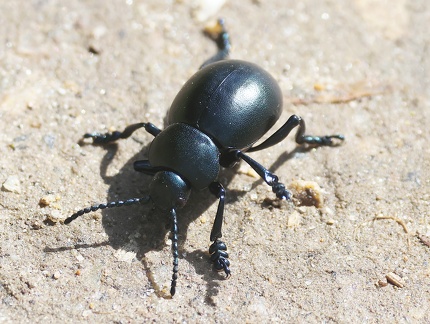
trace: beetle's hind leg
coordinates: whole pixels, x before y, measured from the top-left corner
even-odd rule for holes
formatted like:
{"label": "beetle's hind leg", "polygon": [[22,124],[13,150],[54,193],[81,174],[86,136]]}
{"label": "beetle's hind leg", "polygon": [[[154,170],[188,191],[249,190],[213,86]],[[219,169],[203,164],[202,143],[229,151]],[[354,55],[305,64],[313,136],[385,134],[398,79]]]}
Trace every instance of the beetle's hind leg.
{"label": "beetle's hind leg", "polygon": [[230,49],[231,47],[229,35],[225,28],[224,21],[223,19],[219,19],[216,25],[210,28],[206,28],[204,31],[207,36],[214,40],[217,45],[218,49],[217,53],[207,60],[201,65],[200,69],[212,63],[226,59],[229,55]]}
{"label": "beetle's hind leg", "polygon": [[295,120],[299,127],[296,136],[296,142],[299,144],[305,144],[305,143],[313,145],[324,146],[331,146],[340,143],[338,142],[336,143],[332,140],[335,139],[342,141],[346,138],[340,134],[320,136],[316,136],[306,135],[305,132],[306,131],[305,122],[301,117],[294,115],[289,118]]}
{"label": "beetle's hind leg", "polygon": [[225,190],[223,186],[218,182],[214,182],[209,185],[209,189],[219,200],[217,212],[213,226],[210,237],[210,240],[213,241],[209,249],[209,252],[211,256],[211,260],[214,264],[215,269],[218,271],[224,271],[227,278],[230,277],[231,273],[230,268],[229,270],[230,263],[228,259],[228,253],[226,252],[227,248],[225,243],[219,240],[222,236],[222,229],[224,208],[225,198]]}
{"label": "beetle's hind leg", "polygon": [[[296,135],[296,142],[299,144],[324,145],[334,145],[333,139],[344,141],[344,136],[339,134],[324,136],[313,136],[305,135],[305,122],[300,116],[292,115],[283,126],[266,140],[257,146],[249,148],[246,152],[252,152],[264,149],[274,145],[285,139],[294,128],[298,126],[299,127]],[[283,199],[290,200],[292,196],[291,192],[286,189],[283,183],[279,182],[278,177],[260,164],[239,150],[235,150],[227,153],[223,158],[223,160],[231,164],[237,160],[242,159],[251,166],[268,185],[272,187],[272,190],[279,199]]]}
{"label": "beetle's hind leg", "polygon": [[144,128],[149,133],[154,136],[156,136],[162,131],[152,123],[136,123],[138,124],[133,124],[126,127],[122,132],[116,131],[109,133],[102,134],[100,133],[88,133],[84,134],[84,138],[93,138],[93,144],[106,144],[115,141],[119,139],[124,139],[130,137],[137,129]]}
{"label": "beetle's hind leg", "polygon": [[247,152],[253,152],[267,148],[276,144],[280,142],[285,139],[294,128],[298,126],[298,130],[296,136],[296,141],[298,144],[302,144],[306,143],[311,145],[326,146],[330,146],[336,144],[332,139],[336,139],[340,141],[344,141],[344,136],[340,134],[323,136],[315,136],[305,135],[306,128],[304,120],[300,117],[296,115],[292,115],[283,126],[266,140],[260,144],[247,150]]}

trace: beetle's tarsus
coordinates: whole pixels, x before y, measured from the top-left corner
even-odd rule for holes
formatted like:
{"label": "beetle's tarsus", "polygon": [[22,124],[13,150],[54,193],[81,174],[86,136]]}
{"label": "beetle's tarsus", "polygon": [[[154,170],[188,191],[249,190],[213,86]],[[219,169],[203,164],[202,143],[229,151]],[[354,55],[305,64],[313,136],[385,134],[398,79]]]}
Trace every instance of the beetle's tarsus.
{"label": "beetle's tarsus", "polygon": [[342,141],[346,138],[342,135],[338,134],[337,135],[319,136],[303,136],[302,141],[304,143],[306,143],[311,145],[326,146],[331,146],[339,144],[334,142],[333,139],[339,139],[337,140]]}
{"label": "beetle's tarsus", "polygon": [[231,276],[230,263],[228,259],[228,253],[226,252],[227,248],[225,243],[217,239],[210,245],[209,252],[211,255],[211,260],[214,264],[214,266],[215,270],[220,271],[224,271],[227,279]]}
{"label": "beetle's tarsus", "polygon": [[107,144],[107,143],[115,141],[121,138],[121,132],[117,131],[113,131],[115,132],[102,134],[96,132],[92,133],[88,133],[84,134],[83,138],[90,138],[93,140],[92,144]]}
{"label": "beetle's tarsus", "polygon": [[96,132],[92,133],[88,133],[84,134],[84,138],[93,138],[93,144],[97,145],[101,145],[113,142],[119,139],[124,139],[130,137],[137,129],[144,128],[149,133],[154,136],[156,136],[162,131],[152,123],[137,123],[127,126],[122,132],[116,131],[109,133],[102,134]]}
{"label": "beetle's tarsus", "polygon": [[291,200],[292,195],[290,191],[286,189],[284,184],[278,182],[272,186],[272,190],[276,195],[278,199]]}

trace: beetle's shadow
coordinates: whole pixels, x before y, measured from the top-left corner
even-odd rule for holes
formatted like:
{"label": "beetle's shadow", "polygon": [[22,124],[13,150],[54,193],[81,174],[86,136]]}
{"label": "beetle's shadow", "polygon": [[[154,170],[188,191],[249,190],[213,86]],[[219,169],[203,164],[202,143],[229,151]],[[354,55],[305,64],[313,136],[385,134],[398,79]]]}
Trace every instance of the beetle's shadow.
{"label": "beetle's shadow", "polygon": [[[107,209],[102,210],[102,224],[108,237],[108,244],[115,249],[123,249],[136,253],[136,258],[141,261],[147,271],[148,278],[158,296],[166,296],[159,289],[159,284],[153,281],[152,271],[148,267],[145,256],[149,251],[160,251],[166,248],[165,238],[171,227],[171,221],[168,213],[155,208],[150,201],[147,205],[137,205],[128,207]],[[147,159],[146,153],[149,145],[145,146],[141,151],[130,158],[115,176],[106,175],[110,164],[118,149],[118,144],[105,145],[106,152],[100,166],[100,174],[102,178],[109,186],[107,197],[107,201],[125,200],[129,198],[142,197],[149,194],[149,187],[152,177],[134,170],[133,163],[138,160]],[[189,225],[205,212],[212,205],[218,203],[218,199],[206,189],[201,191],[193,190],[186,206],[178,211],[179,247],[180,257],[179,272],[181,272],[181,260],[186,243]],[[192,253],[187,253],[185,258],[195,268],[197,273],[202,274],[208,286],[206,296],[207,300],[218,293],[218,281],[223,279],[223,275],[213,271],[208,252],[210,232],[207,232],[207,241],[201,243],[202,248]],[[227,187],[236,173],[236,168],[222,170],[223,185]],[[246,192],[233,191],[227,195],[226,203],[237,200],[239,196],[246,194]],[[163,261],[167,264],[172,264],[173,258]]]}
{"label": "beetle's shadow", "polygon": [[[160,251],[166,247],[165,237],[171,228],[171,222],[167,213],[156,209],[151,202],[146,205],[138,205],[129,207],[106,209],[102,210],[102,224],[108,237],[108,241],[98,245],[109,245],[116,249],[122,249],[136,253],[136,258],[141,261],[145,268],[149,280],[158,296],[165,296],[153,278],[146,262],[145,255],[151,251]],[[133,167],[134,161],[146,159],[145,153],[150,145],[145,146],[141,151],[130,158],[115,176],[108,176],[107,171],[118,150],[119,143],[105,145],[106,152],[100,164],[100,174],[102,178],[109,186],[107,197],[108,202],[137,197],[142,197],[149,194],[149,187],[152,177],[135,171]],[[189,225],[205,212],[210,206],[219,201],[206,189],[201,191],[192,191],[189,201],[185,207],[178,211],[179,244],[180,260],[186,243]],[[186,255],[186,259],[195,269],[198,274],[202,275],[207,284],[205,301],[210,305],[215,305],[213,297],[219,294],[219,286],[218,281],[223,279],[223,275],[213,271],[207,250],[199,249]],[[236,190],[229,190],[228,186],[235,175],[237,167],[229,169],[223,169],[221,175],[227,193],[226,204],[236,201],[248,192]],[[302,147],[297,147],[292,151],[281,154],[278,158],[268,169],[274,171],[299,152],[304,152],[309,149]],[[261,184],[264,180],[258,179],[253,183],[252,189]],[[75,245],[75,248],[95,247],[90,245],[80,246]],[[209,232],[207,241],[202,243],[206,248],[209,244]],[[165,260],[166,264],[170,264],[173,260]],[[62,248],[49,250],[64,250]]]}
{"label": "beetle's shadow", "polygon": [[[107,209],[102,211],[103,216],[102,223],[109,238],[109,244],[116,249],[130,249],[130,235],[138,231],[138,235],[132,235],[137,244],[133,246],[137,259],[145,260],[145,254],[151,251],[160,251],[166,247],[165,238],[171,227],[171,223],[167,213],[154,208],[151,202],[147,205],[122,208]],[[149,194],[149,187],[152,177],[135,171],[133,167],[134,161],[145,159],[145,153],[149,145],[145,146],[140,152],[131,157],[115,176],[107,176],[107,171],[110,163],[118,149],[117,143],[106,146],[107,151],[101,163],[100,170],[100,175],[109,186],[107,201],[113,201],[135,197],[141,197]],[[179,251],[183,250],[186,243],[189,225],[205,212],[210,206],[219,201],[206,189],[201,191],[192,191],[190,199],[186,206],[178,212],[179,244]],[[206,301],[212,305],[212,297],[218,294],[218,281],[224,275],[211,271],[212,267],[206,250],[200,249],[187,254],[186,258],[193,266],[197,273],[201,274],[207,283]],[[237,167],[229,169],[223,169],[221,176],[227,192],[226,204],[235,202],[248,192],[228,189],[229,184],[235,176]],[[297,146],[293,151],[281,154],[275,162],[269,167],[270,171],[275,171],[298,152],[304,152],[309,149]],[[262,184],[264,180],[258,179],[253,183],[252,188]],[[207,247],[209,243],[209,232],[208,241],[202,242],[202,246]],[[154,287],[159,286],[153,282]],[[165,262],[170,263],[171,259]],[[145,267],[147,266],[142,260]]]}

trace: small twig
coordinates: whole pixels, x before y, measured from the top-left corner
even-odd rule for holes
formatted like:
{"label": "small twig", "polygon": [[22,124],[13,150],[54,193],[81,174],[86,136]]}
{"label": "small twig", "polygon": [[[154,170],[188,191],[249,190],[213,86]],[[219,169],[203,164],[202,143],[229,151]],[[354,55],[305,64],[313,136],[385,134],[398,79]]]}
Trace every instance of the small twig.
{"label": "small twig", "polygon": [[[292,98],[291,103],[295,105],[308,105],[313,103],[320,104],[328,103],[331,104],[337,104],[346,103],[357,100],[367,97],[371,97],[377,95],[385,93],[391,90],[391,86],[387,85],[378,84],[374,85],[367,81],[361,81],[353,83],[342,85],[330,90],[326,90],[325,85],[315,84],[314,87],[318,92],[326,92],[316,95],[314,95],[309,98]],[[327,92],[331,90],[331,94]]]}
{"label": "small twig", "polygon": [[417,232],[417,236],[420,241],[420,242],[428,247],[430,247],[430,238],[424,235],[418,234]]}
{"label": "small twig", "polygon": [[[404,221],[398,217],[392,216],[376,215],[373,220],[393,220],[403,227],[405,233],[407,234],[409,234],[409,230],[408,229]],[[408,235],[407,238],[408,246],[410,246],[410,242],[409,235]]]}

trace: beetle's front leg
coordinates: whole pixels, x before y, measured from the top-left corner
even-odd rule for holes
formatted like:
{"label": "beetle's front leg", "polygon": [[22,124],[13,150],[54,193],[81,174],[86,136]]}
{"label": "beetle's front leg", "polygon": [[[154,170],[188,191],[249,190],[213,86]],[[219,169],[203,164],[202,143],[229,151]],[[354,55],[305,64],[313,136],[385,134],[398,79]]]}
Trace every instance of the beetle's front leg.
{"label": "beetle's front leg", "polygon": [[218,271],[224,271],[227,278],[230,277],[231,273],[230,268],[229,270],[230,263],[228,259],[228,253],[226,252],[227,248],[225,243],[219,240],[222,236],[222,229],[224,208],[225,198],[225,190],[222,185],[218,182],[214,182],[209,185],[209,189],[219,200],[217,211],[210,237],[210,240],[213,241],[209,249],[209,252],[211,256],[211,260],[214,264],[215,269]]}
{"label": "beetle's front leg", "polygon": [[149,133],[154,136],[156,136],[162,131],[152,123],[136,123],[138,124],[133,124],[126,127],[122,132],[116,131],[109,133],[102,134],[100,133],[88,133],[84,134],[84,138],[93,138],[93,144],[106,144],[115,141],[119,139],[124,139],[130,137],[137,129],[144,128]]}
{"label": "beetle's front leg", "polygon": [[[298,130],[296,136],[296,143],[301,144],[307,144],[321,146],[332,146],[338,144],[345,139],[343,135],[339,134],[332,135],[320,136],[305,135],[306,128],[304,120],[300,117],[296,115],[292,115],[283,126],[279,129],[266,140],[260,144],[256,146],[249,148],[246,152],[253,152],[265,149],[274,145],[280,142],[285,139],[294,128],[298,126]],[[333,139],[338,140],[338,142],[334,142]]]}
{"label": "beetle's front leg", "polygon": [[257,173],[268,185],[272,187],[272,191],[276,194],[276,196],[280,199],[290,200],[292,196],[291,191],[287,190],[284,184],[280,182],[277,176],[268,170],[256,161],[251,158],[239,150],[230,152],[237,157],[243,160],[251,166]]}

